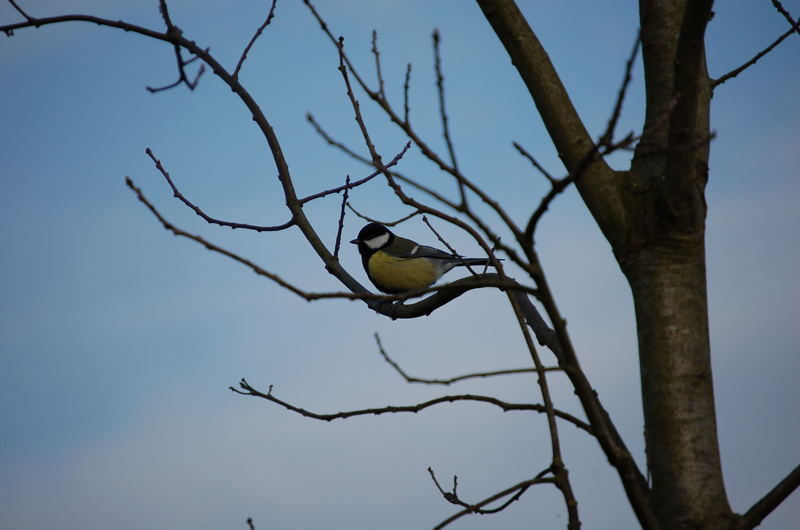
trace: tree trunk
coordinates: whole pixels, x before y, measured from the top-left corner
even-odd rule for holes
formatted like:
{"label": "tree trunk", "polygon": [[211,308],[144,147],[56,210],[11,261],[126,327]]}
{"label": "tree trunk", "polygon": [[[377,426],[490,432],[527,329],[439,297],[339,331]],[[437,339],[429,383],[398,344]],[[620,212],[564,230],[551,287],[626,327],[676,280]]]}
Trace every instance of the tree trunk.
{"label": "tree trunk", "polygon": [[728,528],[735,521],[725,491],[718,447],[710,354],[705,259],[705,187],[707,179],[710,135],[709,114],[711,92],[705,64],[704,41],[705,27],[711,15],[711,0],[640,0],[641,33],[647,96],[645,131],[636,151],[629,178],[626,225],[613,246],[619,263],[631,287],[636,314],[648,465],[652,480],[650,504],[663,528],[699,529]]}
{"label": "tree trunk", "polygon": [[636,314],[648,462],[652,479],[651,506],[663,528],[728,528],[733,518],[725,494],[719,457],[709,347],[704,247],[702,241],[679,244],[648,247],[625,260],[623,269],[632,289]]}

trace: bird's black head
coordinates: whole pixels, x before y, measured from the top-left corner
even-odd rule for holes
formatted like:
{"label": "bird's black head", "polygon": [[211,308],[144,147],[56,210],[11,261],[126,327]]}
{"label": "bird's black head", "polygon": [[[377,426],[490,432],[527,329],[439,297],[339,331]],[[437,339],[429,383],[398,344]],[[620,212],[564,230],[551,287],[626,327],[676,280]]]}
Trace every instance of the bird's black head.
{"label": "bird's black head", "polygon": [[387,246],[393,241],[394,235],[390,230],[383,225],[378,223],[369,223],[362,228],[358,234],[357,238],[350,243],[357,244],[362,257],[367,258],[374,252]]}

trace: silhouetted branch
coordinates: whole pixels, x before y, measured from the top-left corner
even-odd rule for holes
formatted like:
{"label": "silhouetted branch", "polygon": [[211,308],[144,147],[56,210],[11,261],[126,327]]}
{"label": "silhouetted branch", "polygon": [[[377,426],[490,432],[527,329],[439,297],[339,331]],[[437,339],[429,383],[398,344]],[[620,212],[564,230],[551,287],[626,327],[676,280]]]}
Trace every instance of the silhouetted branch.
{"label": "silhouetted branch", "polygon": [[153,161],[159,171],[164,177],[173,192],[173,195],[190,208],[199,216],[209,223],[229,227],[233,229],[241,228],[258,232],[273,231],[279,231],[284,230],[294,225],[295,221],[292,219],[280,225],[268,226],[254,225],[250,224],[226,221],[214,218],[208,215],[200,208],[185,197],[176,186],[168,173],[163,166],[161,162],[148,146],[145,152]]}
{"label": "silhouetted branch", "polygon": [[[448,492],[443,489],[439,483],[432,469],[429,466],[428,471],[435,485],[444,498],[450,503],[464,507],[462,511],[457,513],[435,526],[434,530],[443,528],[463,516],[469,514],[491,514],[500,512],[516,501],[532,486],[538,484],[554,483],[555,479],[544,476],[551,472],[550,468],[544,470],[531,479],[526,480],[493,495],[477,503],[471,504],[460,499],[457,493],[457,476],[454,475],[454,481],[453,490]],[[497,508],[485,509],[483,507],[510,495],[513,496]]]}
{"label": "silhouetted branch", "polygon": [[[439,111],[443,135],[453,171],[460,174],[453,145],[450,134],[449,123],[449,119],[446,110],[444,86],[444,76],[442,72],[440,48],[440,34],[438,29],[434,29],[432,35],[434,59],[434,68],[435,72]],[[467,204],[464,181],[457,178],[457,182],[459,193],[461,208],[466,208]]]}
{"label": "silhouetted branch", "polygon": [[241,55],[233,72],[232,78],[237,79],[242,66],[247,57],[249,51],[255,42],[270,23],[274,16],[277,0],[272,0],[271,7],[265,20],[262,24],[256,31],[246,46]]}
{"label": "silhouetted branch", "polygon": [[800,27],[798,27],[798,22],[796,22],[790,13],[783,7],[782,3],[778,0],[771,0],[773,5],[779,13],[781,13],[787,21],[800,36]]}
{"label": "silhouetted branch", "polygon": [[378,83],[378,93],[382,99],[386,99],[384,81],[382,74],[380,60],[380,54],[377,45],[377,31],[373,29],[372,33],[372,37],[371,44],[372,42],[371,51],[375,60],[376,75]]}
{"label": "silhouetted branch", "polygon": [[737,528],[742,529],[750,529],[757,526],[794,491],[800,486],[800,465],[798,465],[782,480],[762,498],[751,507],[741,518],[738,523]]}
{"label": "silhouetted branch", "polygon": [[347,174],[341,205],[338,226],[333,255],[336,260],[338,258],[341,242],[341,237],[344,225],[345,209],[349,193],[350,176]]}
{"label": "silhouetted branch", "polygon": [[[270,385],[268,391],[264,393],[254,388],[243,378],[239,384],[241,390],[231,386],[230,390],[239,394],[261,398],[273,402],[305,417],[325,421],[331,421],[337,419],[345,419],[357,416],[407,412],[416,413],[438,404],[462,401],[486,403],[493,405],[505,411],[531,411],[539,413],[545,413],[545,407],[539,404],[517,403],[509,403],[490,396],[477,395],[473,394],[447,395],[412,405],[390,406],[336,412],[338,413],[318,413],[301,408],[284,401],[272,395],[272,385]],[[565,412],[558,411],[558,417],[591,434],[591,429],[585,422]]]}
{"label": "silhouetted branch", "polygon": [[769,45],[749,60],[740,66],[712,81],[712,88],[715,88],[732,78],[736,77],[745,70],[758,62],[763,57],[770,52],[782,42],[790,35],[796,31],[800,34],[800,17],[795,21],[777,0],[773,0],[773,4],[787,19],[791,26],[790,28]]}
{"label": "silhouetted branch", "polygon": [[512,144],[519,153],[525,158],[530,161],[533,166],[551,183],[555,182],[556,180],[534,157],[517,142],[512,142]]}
{"label": "silhouetted branch", "polygon": [[27,14],[22,8],[18,6],[15,0],[8,0],[9,2],[17,12],[21,14],[28,22],[34,22],[35,19]]}
{"label": "silhouetted branch", "polygon": [[338,193],[343,190],[355,188],[364,184],[378,175],[382,174],[390,168],[396,165],[409,149],[411,144],[407,142],[401,151],[388,163],[384,165],[380,165],[375,171],[361,179],[346,185],[333,188],[307,196],[298,200],[299,204],[301,205],[313,200],[335,193]]}
{"label": "silhouetted branch", "polygon": [[621,115],[622,108],[632,76],[632,71],[635,60],[638,54],[641,42],[641,35],[637,34],[634,46],[626,62],[625,71],[622,84],[618,92],[611,118],[607,123],[606,130],[599,140],[599,144],[610,145],[613,141],[613,137],[616,126]]}
{"label": "silhouetted branch", "polygon": [[381,224],[388,227],[392,227],[398,225],[407,220],[411,218],[421,214],[421,212],[417,210],[397,220],[393,221],[385,221],[372,218],[363,214],[358,211],[348,201],[347,206],[356,216],[369,222],[373,222]]}
{"label": "silhouetted branch", "polygon": [[412,67],[412,63],[408,62],[407,66],[403,88],[404,100],[404,118],[403,120],[405,124],[409,124],[409,115],[410,111],[409,102],[409,97],[410,83]]}
{"label": "silhouetted branch", "polygon": [[[408,375],[388,354],[385,350],[381,342],[379,335],[375,332],[374,336],[376,340],[379,352],[385,361],[400,375],[409,383],[435,384],[447,386],[457,382],[469,379],[484,378],[502,375],[537,373],[534,368],[526,368],[499,370],[473,373],[454,377],[447,379],[434,379],[420,378]],[[561,371],[559,367],[546,368],[546,371]]]}
{"label": "silhouetted branch", "polygon": [[[190,80],[185,70],[186,66],[195,60],[196,57],[188,60],[184,60],[181,45],[177,42],[173,42],[174,53],[175,53],[179,76],[175,82],[161,87],[153,87],[147,86],[146,89],[151,93],[155,93],[167,90],[175,87],[181,84],[185,84],[192,92],[196,87],[205,70],[205,65],[201,65],[197,71],[193,80]],[[166,0],[159,0],[159,9],[163,20],[167,29],[166,34],[178,37],[182,36],[182,31],[172,21],[170,17]]]}

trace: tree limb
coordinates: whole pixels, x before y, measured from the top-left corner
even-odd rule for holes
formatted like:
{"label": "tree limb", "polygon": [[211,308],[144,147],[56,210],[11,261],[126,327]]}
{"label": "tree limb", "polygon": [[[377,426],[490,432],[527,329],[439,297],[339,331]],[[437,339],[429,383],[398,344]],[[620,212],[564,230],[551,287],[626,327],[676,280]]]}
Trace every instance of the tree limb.
{"label": "tree limb", "polygon": [[800,486],[800,465],[798,465],[782,480],[774,487],[762,498],[758,501],[744,514],[738,522],[737,528],[744,530],[754,528],[758,525],[793,492]]}
{"label": "tree limb", "polygon": [[[408,412],[416,413],[435,405],[443,403],[450,403],[458,401],[470,401],[491,404],[505,411],[532,411],[540,413],[546,413],[545,405],[521,403],[509,403],[493,397],[473,394],[447,395],[412,405],[390,406],[347,411],[342,411],[335,413],[317,413],[295,406],[272,395],[272,385],[266,393],[256,390],[243,378],[239,384],[240,390],[230,386],[230,390],[239,394],[262,398],[282,406],[287,409],[306,417],[324,421],[328,421],[366,415],[378,415],[391,413]],[[589,425],[572,415],[562,411],[556,411],[556,416],[591,434],[591,429]]]}

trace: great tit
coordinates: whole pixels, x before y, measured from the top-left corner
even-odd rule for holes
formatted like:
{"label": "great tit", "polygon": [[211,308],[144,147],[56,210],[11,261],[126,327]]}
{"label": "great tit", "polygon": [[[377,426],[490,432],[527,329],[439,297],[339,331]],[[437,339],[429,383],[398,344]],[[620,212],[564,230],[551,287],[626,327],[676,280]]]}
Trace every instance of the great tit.
{"label": "great tit", "polygon": [[397,236],[384,226],[378,223],[369,223],[360,230],[358,237],[350,242],[358,246],[364,268],[370,280],[380,291],[390,294],[397,294],[430,286],[444,274],[455,267],[467,265],[473,266],[491,265],[491,260],[487,258],[462,258],[432,247],[420,245],[411,240]]}

